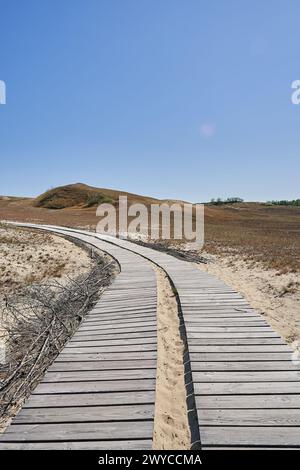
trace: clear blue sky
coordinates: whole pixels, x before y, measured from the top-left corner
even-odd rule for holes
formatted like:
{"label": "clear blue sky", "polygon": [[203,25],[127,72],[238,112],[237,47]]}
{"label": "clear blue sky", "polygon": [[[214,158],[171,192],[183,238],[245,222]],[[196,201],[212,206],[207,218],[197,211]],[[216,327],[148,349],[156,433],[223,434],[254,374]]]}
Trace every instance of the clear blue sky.
{"label": "clear blue sky", "polygon": [[53,186],[79,181],[96,186],[120,189],[161,197],[169,197],[197,201],[237,195],[249,200],[262,200],[299,197],[300,154],[300,107],[291,103],[291,82],[300,78],[299,56],[300,42],[300,4],[298,0],[281,1],[210,0],[0,0],[0,79],[7,83],[7,105],[0,105],[0,194],[21,195],[36,195]]}

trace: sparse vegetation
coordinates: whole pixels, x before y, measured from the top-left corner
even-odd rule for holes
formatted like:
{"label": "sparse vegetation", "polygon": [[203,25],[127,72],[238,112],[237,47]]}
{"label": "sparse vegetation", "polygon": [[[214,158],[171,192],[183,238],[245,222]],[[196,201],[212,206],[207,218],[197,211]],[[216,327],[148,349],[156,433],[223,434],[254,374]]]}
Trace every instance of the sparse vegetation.
{"label": "sparse vegetation", "polygon": [[224,255],[233,255],[250,263],[259,263],[265,267],[277,270],[279,274],[300,271],[300,212],[293,207],[275,206],[268,206],[257,203],[243,203],[236,206],[213,207],[215,206],[206,207],[205,240],[205,251],[213,254]]}
{"label": "sparse vegetation", "polygon": [[211,204],[216,205],[231,204],[240,203],[244,202],[242,201],[244,200],[238,197],[231,197],[226,199],[218,198],[216,199],[212,198],[210,202]]}
{"label": "sparse vegetation", "polygon": [[300,207],[300,199],[295,199],[297,200],[277,200],[267,201],[266,205],[273,205],[290,206],[296,206]]}
{"label": "sparse vegetation", "polygon": [[100,190],[95,189],[79,184],[75,184],[51,189],[41,195],[34,202],[35,207],[42,207],[50,209],[63,209],[76,206],[90,207],[103,202],[109,202],[113,204],[114,200],[104,194],[102,194]]}
{"label": "sparse vegetation", "polygon": [[117,203],[120,194],[127,196],[129,201],[144,202],[155,201],[155,199],[118,191],[106,189],[96,188],[81,183],[77,183],[50,189],[36,198],[30,201],[24,201],[34,207],[61,210],[59,209],[76,208],[91,208],[98,204],[106,202],[111,203]]}
{"label": "sparse vegetation", "polygon": [[87,200],[85,204],[85,207],[93,207],[93,206],[105,203],[113,204],[114,202],[115,201],[111,198],[105,195],[92,193],[88,195]]}
{"label": "sparse vegetation", "polygon": [[224,200],[220,198],[215,199],[211,199],[210,203],[214,205],[232,204],[241,203],[243,202],[243,199],[238,197],[230,197]]}
{"label": "sparse vegetation", "polygon": [[40,282],[52,278],[60,278],[65,275],[69,274],[74,270],[81,272],[90,268],[90,257],[83,251],[67,241],[61,238],[48,233],[35,231],[4,225],[0,225],[0,251],[2,256],[0,258],[0,311],[1,309],[1,295],[27,285],[33,282]]}

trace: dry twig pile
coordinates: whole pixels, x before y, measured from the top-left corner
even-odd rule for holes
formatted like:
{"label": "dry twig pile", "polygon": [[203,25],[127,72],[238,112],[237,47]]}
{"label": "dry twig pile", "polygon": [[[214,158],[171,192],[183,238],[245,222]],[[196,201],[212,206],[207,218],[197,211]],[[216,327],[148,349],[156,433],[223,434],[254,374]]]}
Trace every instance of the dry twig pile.
{"label": "dry twig pile", "polygon": [[92,307],[98,299],[105,287],[110,283],[115,271],[115,262],[92,251],[91,255],[95,263],[90,272],[73,279],[69,278],[65,284],[55,281],[42,284],[34,284],[30,285],[17,294],[12,295],[6,298],[6,306],[3,314],[2,323],[5,333],[7,363],[0,368],[1,375],[4,379],[0,385],[0,417],[3,422],[16,413],[16,411],[42,378],[44,373],[76,330],[86,314]]}

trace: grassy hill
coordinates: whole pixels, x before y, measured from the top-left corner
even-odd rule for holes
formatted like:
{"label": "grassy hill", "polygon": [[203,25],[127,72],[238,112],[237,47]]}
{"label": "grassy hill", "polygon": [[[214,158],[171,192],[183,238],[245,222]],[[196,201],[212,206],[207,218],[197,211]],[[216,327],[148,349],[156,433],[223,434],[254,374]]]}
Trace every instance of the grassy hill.
{"label": "grassy hill", "polygon": [[96,206],[102,203],[108,203],[117,204],[120,195],[127,195],[129,202],[143,202],[147,204],[156,201],[156,199],[125,192],[102,188],[97,188],[80,183],[76,183],[55,188],[49,190],[34,199],[33,204],[36,207],[41,207],[51,209],[63,209],[73,207],[87,208]]}

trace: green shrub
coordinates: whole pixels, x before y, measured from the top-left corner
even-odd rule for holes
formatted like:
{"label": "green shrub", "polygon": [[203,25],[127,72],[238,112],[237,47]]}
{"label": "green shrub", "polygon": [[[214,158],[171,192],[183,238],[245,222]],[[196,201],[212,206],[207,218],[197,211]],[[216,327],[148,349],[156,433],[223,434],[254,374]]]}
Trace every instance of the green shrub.
{"label": "green shrub", "polygon": [[104,203],[108,203],[112,204],[114,201],[113,199],[107,196],[100,194],[94,193],[96,194],[89,194],[87,198],[87,200],[85,204],[85,207],[90,207]]}

